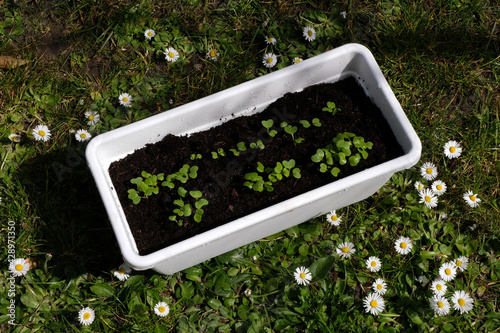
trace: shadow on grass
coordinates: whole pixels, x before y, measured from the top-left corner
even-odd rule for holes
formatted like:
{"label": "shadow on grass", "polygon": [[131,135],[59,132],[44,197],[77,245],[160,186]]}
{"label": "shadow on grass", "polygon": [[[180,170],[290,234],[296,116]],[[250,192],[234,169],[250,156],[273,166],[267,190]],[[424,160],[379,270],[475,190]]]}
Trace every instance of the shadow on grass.
{"label": "shadow on grass", "polygon": [[36,209],[35,213],[40,221],[37,225],[35,235],[40,237],[38,251],[52,254],[52,259],[49,263],[55,276],[67,278],[73,278],[84,273],[89,273],[97,275],[117,269],[123,261],[113,232],[99,194],[85,160],[84,153],[86,144],[80,144],[38,155],[20,166],[16,175],[24,189],[28,198],[30,205]]}

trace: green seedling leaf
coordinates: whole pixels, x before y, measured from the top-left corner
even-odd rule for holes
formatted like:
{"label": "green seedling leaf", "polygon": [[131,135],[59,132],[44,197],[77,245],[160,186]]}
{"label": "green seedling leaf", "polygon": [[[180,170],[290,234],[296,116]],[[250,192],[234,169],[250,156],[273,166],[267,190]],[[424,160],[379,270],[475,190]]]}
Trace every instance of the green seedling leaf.
{"label": "green seedling leaf", "polygon": [[320,172],[324,173],[324,172],[328,171],[328,168],[326,164],[322,163],[320,165]]}
{"label": "green seedling leaf", "polygon": [[262,121],[262,125],[266,128],[268,133],[269,133],[269,129],[273,126],[274,122],[272,119],[268,119],[270,120],[264,120]]}
{"label": "green seedling leaf", "polygon": [[292,172],[293,172],[293,174],[294,178],[298,179],[302,178],[301,177],[300,169],[298,168],[294,168]]}
{"label": "green seedling leaf", "polygon": [[197,209],[201,209],[203,206],[208,205],[209,202],[205,199],[202,198],[202,199],[196,201],[195,206]]}
{"label": "green seedling leaf", "polygon": [[288,161],[284,160],[283,162],[283,166],[288,169],[290,170],[291,169],[295,166],[295,161],[296,160],[292,159]]}
{"label": "green seedling leaf", "polygon": [[331,174],[335,177],[337,177],[338,173],[339,175],[340,169],[336,167],[335,167],[331,169]]}
{"label": "green seedling leaf", "polygon": [[192,206],[190,204],[186,204],[185,206],[184,204],[183,210],[184,216],[188,217],[189,216],[192,214]]}
{"label": "green seedling leaf", "polygon": [[263,164],[260,162],[258,162],[257,165],[257,171],[262,172],[264,172],[265,168]]}
{"label": "green seedling leaf", "polygon": [[234,155],[235,156],[239,156],[240,152],[237,150],[233,148],[229,149]]}
{"label": "green seedling leaf", "polygon": [[306,120],[300,120],[300,122],[304,128],[308,128],[312,125]]}
{"label": "green seedling leaf", "polygon": [[189,172],[189,176],[191,179],[195,179],[197,176],[197,172],[199,168],[196,166],[192,166],[191,168],[190,166]]}
{"label": "green seedling leaf", "polygon": [[362,157],[358,154],[356,154],[350,157],[349,158],[349,164],[352,166],[356,166],[359,162],[361,158]]}
{"label": "green seedling leaf", "polygon": [[198,199],[202,196],[202,192],[200,191],[190,191],[189,193],[191,197],[195,198],[193,199]]}
{"label": "green seedling leaf", "polygon": [[179,187],[178,189],[178,193],[181,197],[185,197],[188,191],[182,187]]}
{"label": "green seedling leaf", "polygon": [[238,149],[241,151],[245,151],[247,149],[244,142],[239,142],[237,145]]}
{"label": "green seedling leaf", "polygon": [[271,130],[269,133],[269,134],[271,137],[275,137],[275,136],[277,133],[277,131],[275,130]]}
{"label": "green seedling leaf", "polygon": [[314,118],[312,121],[312,124],[317,127],[321,127],[321,123],[319,119],[318,118]]}
{"label": "green seedling leaf", "polygon": [[304,138],[297,138],[296,140],[295,138],[295,143],[300,143],[304,141]]}

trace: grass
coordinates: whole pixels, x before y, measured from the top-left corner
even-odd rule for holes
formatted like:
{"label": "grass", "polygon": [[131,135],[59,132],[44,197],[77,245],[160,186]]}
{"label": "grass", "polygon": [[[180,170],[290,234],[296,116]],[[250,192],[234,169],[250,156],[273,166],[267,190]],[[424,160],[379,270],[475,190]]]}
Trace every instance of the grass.
{"label": "grass", "polygon": [[[13,332],[136,331],[334,332],[338,331],[381,332],[437,331],[452,332],[496,331],[500,326],[498,299],[500,288],[499,192],[500,66],[499,8],[496,1],[467,0],[369,1],[200,1],[81,1],[0,1],[0,53],[31,61],[14,69],[0,69],[0,239],[2,258],[8,258],[9,221],[14,221],[16,258],[29,258],[32,267],[26,275],[15,280],[15,296],[10,298],[8,260],[1,263],[0,283],[0,330]],[[372,51],[423,144],[422,162],[433,161],[448,189],[437,208],[431,210],[421,205],[413,183],[421,178],[417,167],[398,173],[374,196],[339,211],[343,223],[337,228],[326,223],[324,216],[248,245],[171,276],[162,276],[153,271],[135,272],[123,283],[112,274],[122,264],[118,247],[84,158],[85,143],[78,143],[70,131],[85,128],[96,135],[189,102],[289,65],[294,57],[308,58],[348,42],[365,43]],[[444,317],[435,316],[429,305],[430,287],[414,280],[422,275],[433,281],[441,264],[462,255],[469,259],[469,267],[448,285],[448,296],[456,290],[467,290],[475,301],[473,310],[462,315],[455,311]],[[383,277],[388,285],[385,311],[376,317],[366,313],[362,303],[376,277]],[[461,143],[465,151],[459,159],[449,161],[442,153],[443,144],[453,139]],[[297,285],[292,274],[298,266],[310,267],[314,281],[305,287]],[[53,136],[47,143],[34,141],[30,131],[38,124],[47,124]],[[412,253],[403,257],[394,251],[394,242],[402,235],[412,238]],[[340,259],[334,250],[343,240],[355,243],[356,252],[350,259]],[[96,311],[95,321],[88,327],[78,323],[78,311],[87,305]],[[162,53],[167,43],[181,52],[179,62],[167,64]],[[470,188],[483,202],[475,209],[466,206],[461,195]],[[379,273],[369,273],[363,262],[373,254],[384,263]],[[261,63],[263,54],[272,51],[279,55],[277,67],[267,70]],[[313,43],[304,42],[300,28],[312,24],[319,35]],[[83,114],[89,109],[99,112],[102,120],[95,126],[88,127]],[[132,109],[120,108],[116,97],[126,91],[134,97]],[[164,318],[154,315],[153,306],[162,300],[168,303],[171,312]],[[204,58],[210,45],[222,54],[216,63]],[[12,299],[16,302],[14,325],[10,325],[7,306]],[[144,29],[153,28],[158,35],[154,42],[143,39]],[[279,42],[273,47],[263,42],[266,35],[273,35]],[[20,144],[7,139],[10,133],[21,134]]]}

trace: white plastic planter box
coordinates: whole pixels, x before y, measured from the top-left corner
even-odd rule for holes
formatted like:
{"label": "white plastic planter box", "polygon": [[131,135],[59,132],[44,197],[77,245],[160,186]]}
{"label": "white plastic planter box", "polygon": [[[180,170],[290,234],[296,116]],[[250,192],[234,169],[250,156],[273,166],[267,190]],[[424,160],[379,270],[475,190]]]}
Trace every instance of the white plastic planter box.
{"label": "white plastic planter box", "polygon": [[[378,190],[395,172],[412,167],[419,159],[421,152],[421,143],[369,50],[359,44],[348,44],[299,63],[190,103],[95,137],[89,144],[86,151],[86,157],[109,217],[125,262],[136,270],[152,269],[164,274],[172,274],[239,247],[291,227],[334,209],[338,209],[367,198]],[[136,245],[108,172],[111,163],[118,160],[149,143],[159,142],[168,133],[180,135],[206,130],[235,117],[257,113],[288,92],[296,92],[314,84],[337,81],[352,75],[382,111],[404,152],[403,156],[373,167],[233,221],[211,230],[147,255],[139,255]]]}

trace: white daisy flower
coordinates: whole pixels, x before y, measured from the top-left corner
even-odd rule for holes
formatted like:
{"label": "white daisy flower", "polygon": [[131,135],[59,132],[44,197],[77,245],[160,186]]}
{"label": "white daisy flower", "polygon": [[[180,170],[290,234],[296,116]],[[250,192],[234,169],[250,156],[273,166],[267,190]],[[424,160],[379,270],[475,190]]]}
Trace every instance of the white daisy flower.
{"label": "white daisy flower", "polygon": [[474,301],[467,292],[460,290],[458,290],[453,293],[451,300],[454,309],[461,312],[459,313],[461,314],[466,313],[473,309]]}
{"label": "white daisy flower", "polygon": [[245,296],[247,296],[247,297],[251,295],[252,293],[251,289],[249,289],[247,288],[244,292]]}
{"label": "white daisy flower", "polygon": [[316,32],[315,29],[309,26],[306,26],[303,30],[303,36],[304,36],[306,40],[310,42],[315,40],[316,36]]}
{"label": "white daisy flower", "polygon": [[453,262],[447,262],[443,264],[442,264],[439,270],[439,274],[442,280],[446,281],[447,282],[451,281],[455,278],[456,274],[457,273],[456,268]]}
{"label": "white daisy flower", "polygon": [[146,39],[151,40],[155,35],[155,31],[151,29],[147,29],[144,34]]}
{"label": "white daisy flower", "polygon": [[164,53],[165,55],[165,59],[169,62],[175,62],[178,60],[179,56],[179,55],[178,51],[171,47],[170,47],[166,49]]}
{"label": "white daisy flower", "polygon": [[51,135],[51,133],[47,126],[45,125],[38,125],[33,129],[32,133],[36,141],[41,141],[42,139],[45,143],[46,142],[50,139]]}
{"label": "white daisy flower", "polygon": [[339,216],[337,215],[335,210],[332,211],[326,215],[326,221],[335,226],[339,226],[341,224],[342,220],[341,216]]}
{"label": "white daisy flower", "polygon": [[91,325],[95,318],[95,312],[92,308],[88,307],[85,307],[79,311],[78,317],[81,324],[84,325]]}
{"label": "white daisy flower", "polygon": [[298,284],[302,284],[305,285],[309,284],[312,278],[312,276],[308,268],[302,267],[298,267],[295,272],[294,275],[295,279]]}
{"label": "white daisy flower", "polygon": [[462,151],[462,149],[459,143],[455,141],[448,141],[444,146],[444,154],[450,159],[457,158],[461,155]]}
{"label": "white daisy flower", "polygon": [[89,132],[83,129],[79,129],[75,134],[75,137],[77,141],[82,142],[90,140],[92,136],[91,135]]}
{"label": "white daisy flower", "polygon": [[448,301],[444,296],[440,295],[434,295],[430,300],[430,304],[432,308],[437,316],[443,316],[449,314],[450,310],[450,305]]}
{"label": "white daisy flower", "polygon": [[369,295],[365,297],[363,301],[366,312],[371,314],[373,315],[377,315],[383,311],[385,307],[385,303],[383,297],[377,293],[370,293]]}
{"label": "white daisy flower", "polygon": [[437,168],[434,164],[430,162],[427,162],[423,164],[420,169],[421,175],[424,179],[429,180],[434,180],[437,176],[438,175]]}
{"label": "white daisy flower", "polygon": [[462,195],[466,203],[471,207],[477,207],[481,201],[477,196],[477,194],[475,194],[471,191],[470,190]]}
{"label": "white daisy flower", "polygon": [[266,36],[265,39],[266,43],[271,45],[275,45],[277,41],[276,40],[274,37],[270,37]]}
{"label": "white daisy flower", "polygon": [[169,312],[169,307],[167,303],[164,302],[160,302],[155,305],[154,310],[155,314],[161,317],[165,317]]}
{"label": "white daisy flower", "polygon": [[374,256],[370,256],[366,261],[366,265],[368,269],[372,272],[376,272],[380,270],[381,268],[381,262],[379,258]]}
{"label": "white daisy flower", "polygon": [[410,239],[411,238],[401,236],[395,243],[395,247],[396,251],[400,254],[405,255],[411,252],[412,247],[412,243]]}
{"label": "white daisy flower", "polygon": [[13,133],[11,133],[8,137],[12,143],[13,142],[19,143],[21,138],[21,136],[17,134]]}
{"label": "white daisy flower", "polygon": [[119,103],[122,105],[126,107],[130,107],[131,106],[132,98],[128,93],[123,93],[119,95]]}
{"label": "white daisy flower", "polygon": [[89,126],[95,125],[100,120],[100,116],[96,111],[92,111],[88,110],[90,111],[85,112],[85,116],[88,121],[87,124]]}
{"label": "white daisy flower", "polygon": [[220,55],[215,48],[212,47],[211,46],[206,55],[206,58],[211,60],[213,61],[217,61],[219,55]]}
{"label": "white daisy flower", "polygon": [[339,255],[344,258],[349,258],[351,255],[355,253],[355,251],[354,244],[349,242],[344,242],[339,245],[336,250]]}
{"label": "white daisy flower", "polygon": [[131,269],[127,264],[123,263],[124,264],[120,265],[119,270],[118,270],[113,273],[115,277],[117,277],[120,281],[124,281],[128,279],[130,277]]}
{"label": "white daisy flower", "polygon": [[387,285],[383,278],[377,278],[372,285],[373,291],[378,294],[381,295],[385,294],[387,291]]}
{"label": "white daisy flower", "polygon": [[415,184],[415,188],[419,191],[423,190],[424,188],[425,190],[425,186],[419,181],[416,181]]}
{"label": "white daisy flower", "polygon": [[468,265],[468,258],[464,256],[460,256],[460,257],[454,260],[454,262],[453,262],[457,269],[458,269],[462,272],[466,270]]}
{"label": "white daisy flower", "polygon": [[431,285],[431,289],[434,295],[444,296],[445,293],[447,289],[447,287],[445,283],[441,278],[438,278],[434,280]]}
{"label": "white daisy flower", "polygon": [[275,54],[271,53],[267,53],[263,58],[263,63],[265,67],[270,68],[274,67],[276,65],[277,61],[277,57]]}
{"label": "white daisy flower", "polygon": [[421,198],[419,202],[424,204],[429,208],[433,208],[437,207],[438,203],[438,199],[434,192],[429,189],[425,189],[419,192],[420,199]]}
{"label": "white daisy flower", "polygon": [[30,268],[29,263],[23,258],[19,258],[12,260],[9,265],[9,270],[14,277],[18,277],[26,275]]}
{"label": "white daisy flower", "polygon": [[441,180],[437,180],[433,182],[431,186],[432,191],[438,196],[439,196],[445,193],[447,189],[447,188],[446,184],[442,181]]}
{"label": "white daisy flower", "polygon": [[299,57],[295,57],[293,60],[293,64],[299,63],[303,61],[303,59]]}

